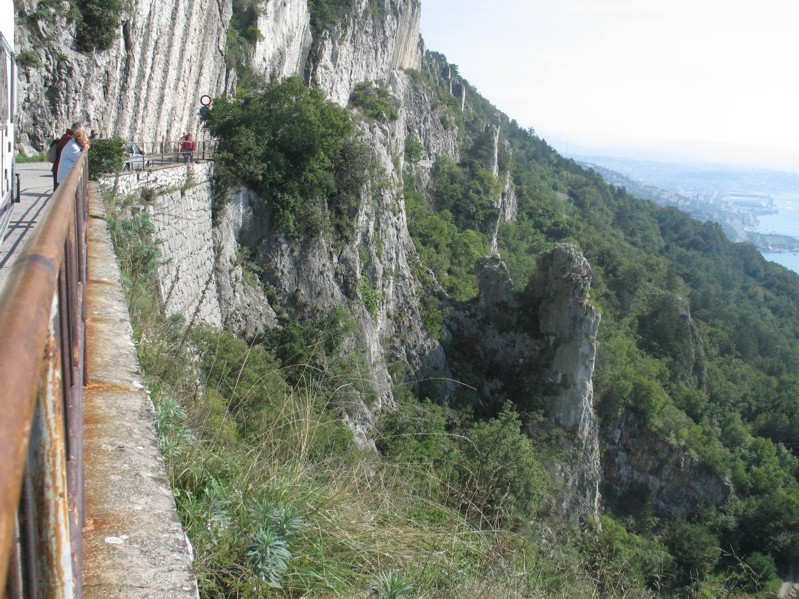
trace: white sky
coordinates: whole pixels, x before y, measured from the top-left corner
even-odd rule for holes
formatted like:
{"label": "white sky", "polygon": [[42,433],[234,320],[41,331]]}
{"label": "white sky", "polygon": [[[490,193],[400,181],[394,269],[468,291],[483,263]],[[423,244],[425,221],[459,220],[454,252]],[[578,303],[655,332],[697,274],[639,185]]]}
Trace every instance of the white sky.
{"label": "white sky", "polygon": [[524,127],[530,127],[560,150],[567,150],[563,144],[619,146],[705,142],[732,144],[727,150],[715,145],[720,160],[747,149],[751,160],[799,170],[799,0],[422,0],[422,33],[427,49],[441,52],[480,93]]}

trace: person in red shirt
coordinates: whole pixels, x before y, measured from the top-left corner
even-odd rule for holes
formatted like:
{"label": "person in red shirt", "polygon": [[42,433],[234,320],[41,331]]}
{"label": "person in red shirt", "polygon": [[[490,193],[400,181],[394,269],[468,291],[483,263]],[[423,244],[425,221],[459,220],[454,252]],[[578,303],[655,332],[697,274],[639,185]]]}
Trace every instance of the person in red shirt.
{"label": "person in red shirt", "polygon": [[187,132],[182,139],[181,147],[181,151],[184,156],[184,162],[193,162],[193,152],[196,148],[196,143],[191,133]]}

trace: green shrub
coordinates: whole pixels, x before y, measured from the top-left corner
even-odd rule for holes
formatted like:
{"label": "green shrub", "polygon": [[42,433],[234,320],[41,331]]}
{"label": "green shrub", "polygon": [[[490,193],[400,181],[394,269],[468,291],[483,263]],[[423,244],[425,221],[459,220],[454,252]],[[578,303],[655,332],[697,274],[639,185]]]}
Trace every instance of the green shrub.
{"label": "green shrub", "polygon": [[227,33],[225,56],[226,63],[229,69],[236,69],[238,76],[238,89],[254,89],[260,87],[262,82],[260,77],[251,70],[250,57],[255,44],[264,38],[257,26],[258,17],[263,13],[263,8],[259,0],[233,0],[232,5],[232,12]]}
{"label": "green shrub", "polygon": [[31,50],[22,50],[16,56],[16,61],[18,66],[23,67],[31,67],[35,68],[42,65],[42,61],[38,52]]}
{"label": "green shrub", "polygon": [[265,528],[261,527],[252,535],[252,543],[249,548],[247,554],[258,576],[272,589],[282,589],[282,579],[288,569],[288,563],[291,558],[291,554],[287,547],[285,542],[275,530],[270,527]]}
{"label": "green shrub", "polygon": [[149,213],[142,211],[132,213],[128,218],[109,218],[109,228],[116,251],[123,278],[123,282],[128,283],[134,281],[153,280],[157,275],[157,269],[159,253],[158,244],[153,238],[154,228]]}
{"label": "green shrub", "polygon": [[680,572],[680,577],[683,582],[703,580],[714,568],[720,557],[719,539],[704,525],[680,519],[671,523],[666,535],[665,542],[674,558]]}
{"label": "green shrub", "polygon": [[499,212],[496,204],[500,189],[498,180],[489,169],[476,163],[459,165],[446,156],[441,156],[436,162],[431,173],[435,210],[450,212],[459,230],[471,229],[485,234],[493,230],[499,216]]}
{"label": "green shrub", "polygon": [[78,49],[85,52],[92,52],[96,50],[109,50],[114,42],[123,7],[123,0],[79,0],[80,17],[78,22],[76,38]]}
{"label": "green shrub", "polygon": [[359,280],[358,289],[359,295],[365,308],[371,317],[372,321],[377,325],[379,306],[383,299],[382,295],[377,291],[366,274],[362,274]]}
{"label": "green shrub", "polygon": [[[59,0],[38,0],[33,10],[28,15],[27,19],[30,24],[35,26],[37,22],[42,21],[53,25],[56,21],[57,17],[66,17],[68,22],[73,22],[80,16],[77,8],[73,2],[64,3]],[[38,33],[42,31],[37,27],[31,28]]]}
{"label": "green shrub", "polygon": [[312,29],[317,34],[334,24],[340,23],[347,19],[356,5],[356,0],[308,0],[308,7]]}
{"label": "green shrub", "polygon": [[15,156],[15,162],[19,164],[23,163],[40,162],[47,162],[46,152],[41,152],[34,154],[30,155],[26,155],[17,153]]}
{"label": "green shrub", "polygon": [[623,525],[609,516],[604,514],[601,518],[601,531],[598,535],[590,528],[586,533],[585,540],[586,544],[583,550],[595,579],[601,596],[616,597],[649,596],[646,588],[658,588],[673,575],[673,560],[665,546],[656,540],[652,540],[627,531]]}
{"label": "green shrub", "polygon": [[461,445],[461,460],[457,463],[461,473],[461,506],[464,511],[481,523],[494,526],[502,524],[513,525],[529,519],[539,507],[549,488],[548,475],[538,461],[530,439],[522,433],[520,417],[510,403],[506,403],[497,417],[488,421],[475,423],[468,433],[468,440]]}
{"label": "green shrub", "polygon": [[416,163],[423,157],[424,147],[419,139],[413,136],[409,136],[405,138],[404,149],[404,154],[405,160],[411,163]]}
{"label": "green shrub", "polygon": [[251,419],[254,413],[266,408],[273,409],[283,401],[287,391],[283,377],[280,371],[280,365],[274,356],[261,345],[249,345],[228,332],[200,328],[192,331],[192,342],[198,354],[200,368],[203,373],[204,386],[215,390],[227,398],[227,410],[235,419],[242,433],[246,433],[252,423]]}
{"label": "green shrub", "polygon": [[384,122],[396,120],[398,117],[399,102],[391,96],[383,80],[374,82],[369,81],[358,83],[353,90],[349,100],[351,105],[359,108],[367,117]]}
{"label": "green shrub", "polygon": [[399,575],[391,571],[380,573],[370,587],[370,595],[378,599],[398,599],[409,595],[414,590],[414,585]]}
{"label": "green shrub", "polygon": [[413,398],[400,402],[396,410],[386,414],[383,420],[381,434],[377,442],[378,449],[387,457],[393,461],[414,466],[413,471],[421,473],[430,471],[436,474],[435,478],[444,481],[453,481],[455,475],[453,467],[456,454],[456,446],[453,437],[447,431],[447,422],[442,408],[428,400],[420,402]]}
{"label": "green shrub", "polygon": [[740,570],[735,578],[738,585],[749,593],[760,593],[764,591],[779,591],[779,586],[780,578],[773,559],[768,555],[758,552],[754,552],[742,561]]}
{"label": "green shrub", "polygon": [[350,138],[342,145],[336,157],[335,184],[335,191],[328,200],[328,217],[332,227],[342,241],[352,241],[357,215],[362,203],[362,198],[367,185],[371,185],[371,189],[374,194],[381,186],[381,181],[385,174],[379,162],[375,157],[372,149],[363,143]]}
{"label": "green shrub", "polygon": [[98,179],[102,174],[109,173],[113,173],[121,171],[125,160],[127,156],[127,152],[123,140],[117,136],[113,138],[93,140],[88,156],[89,162],[89,174],[91,179]]}

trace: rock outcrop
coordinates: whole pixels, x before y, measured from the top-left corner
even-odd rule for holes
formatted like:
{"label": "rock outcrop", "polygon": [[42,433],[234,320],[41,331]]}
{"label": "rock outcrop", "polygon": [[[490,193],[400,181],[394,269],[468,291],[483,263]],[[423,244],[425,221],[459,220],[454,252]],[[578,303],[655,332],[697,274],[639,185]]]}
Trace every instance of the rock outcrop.
{"label": "rock outcrop", "polygon": [[252,69],[268,78],[274,77],[280,80],[303,72],[312,42],[309,14],[307,0],[283,0],[265,3],[264,12],[258,17],[257,25],[263,36],[255,45],[251,59]]}
{"label": "rock outcrop", "polygon": [[308,79],[319,85],[328,99],[343,106],[348,103],[351,92],[356,84],[364,81],[387,80],[392,72],[405,68],[420,69],[422,60],[422,43],[419,34],[420,28],[421,6],[419,0],[381,0],[376,3],[369,0],[356,0],[350,15],[346,20],[322,32],[321,38],[315,41],[315,56],[308,66]]}
{"label": "rock outcrop", "polygon": [[[452,386],[449,391],[454,397],[481,405],[486,413],[494,413],[505,401],[512,401],[523,414],[543,413],[549,423],[543,429],[563,429],[558,450],[564,456],[554,473],[563,483],[560,495],[564,512],[590,520],[598,521],[600,472],[598,427],[593,408],[592,376],[600,315],[587,301],[591,278],[590,268],[584,257],[571,245],[559,244],[555,249],[540,256],[535,277],[524,293],[515,292],[506,267],[499,257],[484,258],[478,263],[477,270],[480,293],[477,301],[455,306],[446,322],[450,337],[444,348],[452,376],[463,386]],[[541,438],[541,429],[531,427],[528,432],[535,438]]]}
{"label": "rock outcrop", "polygon": [[636,416],[628,411],[624,411],[615,421],[605,428],[604,439],[603,486],[612,503],[642,506],[641,498],[645,496],[657,512],[688,517],[694,515],[704,506],[720,506],[729,499],[733,491],[732,484],[728,479],[721,477],[689,454],[663,439],[643,425]]}

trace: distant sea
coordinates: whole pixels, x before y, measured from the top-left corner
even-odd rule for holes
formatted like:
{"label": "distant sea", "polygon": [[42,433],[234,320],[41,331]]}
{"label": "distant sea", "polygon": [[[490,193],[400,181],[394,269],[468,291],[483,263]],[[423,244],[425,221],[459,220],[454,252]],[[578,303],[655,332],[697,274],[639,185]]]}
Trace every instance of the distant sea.
{"label": "distant sea", "polygon": [[[761,233],[775,233],[799,238],[799,193],[787,193],[785,194],[772,194],[778,213],[773,215],[759,216],[759,224],[756,230]],[[793,252],[763,252],[763,256],[768,260],[778,263],[799,274],[799,253]]]}

